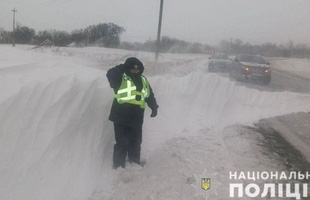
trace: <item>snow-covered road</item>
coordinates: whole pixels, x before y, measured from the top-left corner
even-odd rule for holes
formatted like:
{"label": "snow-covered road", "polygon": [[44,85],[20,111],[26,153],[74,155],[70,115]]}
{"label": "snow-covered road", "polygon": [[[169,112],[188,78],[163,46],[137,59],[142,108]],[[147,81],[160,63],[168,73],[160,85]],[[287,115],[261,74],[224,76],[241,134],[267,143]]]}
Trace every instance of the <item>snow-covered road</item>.
{"label": "snow-covered road", "polygon": [[[270,60],[271,65],[270,65],[272,73],[272,78],[271,82],[267,87],[260,82],[262,81],[256,80],[249,80],[245,83],[246,82],[240,82],[236,81],[232,78],[229,79],[236,82],[237,85],[257,90],[271,92],[279,92],[288,91],[298,93],[303,93],[310,94],[310,63],[308,59],[298,59],[270,58],[266,58]],[[219,76],[224,77],[229,77],[229,73],[218,73]]]}
{"label": "snow-covered road", "polygon": [[[205,199],[204,194],[196,196],[202,192],[195,177],[205,171],[213,180],[212,189],[207,193],[210,199],[228,199],[229,171],[238,170],[274,171],[287,169],[274,159],[261,146],[259,140],[262,136],[245,128],[244,125],[251,125],[260,119],[302,111],[310,111],[310,95],[288,92],[276,92],[262,91],[246,87],[227,78],[207,73],[205,69],[208,59],[205,55],[161,54],[159,63],[154,62],[154,55],[150,53],[100,48],[43,48],[33,49],[27,46],[12,49],[8,46],[0,46],[0,87],[2,92],[0,98],[0,199],[9,200],[81,200],[90,199],[94,200],[143,199]],[[142,150],[142,156],[148,161],[145,167],[130,165],[123,169],[113,170],[111,166],[113,139],[112,123],[107,120],[114,94],[106,81],[105,74],[107,69],[121,63],[129,56],[136,56],[144,62],[146,75],[152,86],[160,107],[158,116],[154,119],[149,118],[150,111],[146,110]]]}
{"label": "snow-covered road", "polygon": [[[310,94],[310,76],[303,76],[299,75],[294,72],[286,70],[283,70],[275,68],[274,70],[273,68],[273,81],[271,85],[272,88],[278,91],[288,91],[300,93],[306,93]],[[280,65],[279,64],[278,62],[275,66],[276,66]],[[310,69],[310,64],[309,67]]]}

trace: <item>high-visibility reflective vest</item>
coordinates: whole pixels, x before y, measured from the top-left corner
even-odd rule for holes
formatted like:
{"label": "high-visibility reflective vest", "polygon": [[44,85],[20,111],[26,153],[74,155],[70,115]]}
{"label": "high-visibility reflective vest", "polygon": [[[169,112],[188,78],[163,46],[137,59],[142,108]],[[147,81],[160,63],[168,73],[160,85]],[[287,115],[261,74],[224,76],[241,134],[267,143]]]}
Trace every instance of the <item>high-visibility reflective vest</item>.
{"label": "high-visibility reflective vest", "polygon": [[[116,98],[118,103],[122,104],[124,103],[128,103],[136,105],[138,105],[142,108],[144,109],[146,106],[145,99],[149,97],[150,93],[150,88],[149,84],[147,80],[144,76],[141,76],[143,86],[141,92],[137,91],[134,83],[129,76],[127,76],[124,72],[122,75],[122,82],[120,87],[115,95],[115,99]],[[140,100],[136,100],[136,95],[141,96]]]}

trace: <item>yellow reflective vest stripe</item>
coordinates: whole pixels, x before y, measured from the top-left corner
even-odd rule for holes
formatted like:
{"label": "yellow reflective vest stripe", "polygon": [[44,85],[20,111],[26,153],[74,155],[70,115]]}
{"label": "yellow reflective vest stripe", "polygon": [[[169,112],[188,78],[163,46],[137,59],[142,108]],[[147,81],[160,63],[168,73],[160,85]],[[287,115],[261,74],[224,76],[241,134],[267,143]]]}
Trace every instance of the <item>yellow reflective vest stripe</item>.
{"label": "yellow reflective vest stripe", "polygon": [[[141,76],[143,86],[141,92],[137,91],[134,83],[129,76],[126,75],[126,73],[123,73],[122,76],[122,82],[120,87],[115,95],[115,97],[117,100],[117,102],[121,104],[126,103],[137,105],[138,105],[142,108],[145,108],[146,106],[145,99],[149,97],[150,93],[150,88],[149,84],[147,80],[144,76]],[[141,96],[140,100],[136,100],[136,95]]]}

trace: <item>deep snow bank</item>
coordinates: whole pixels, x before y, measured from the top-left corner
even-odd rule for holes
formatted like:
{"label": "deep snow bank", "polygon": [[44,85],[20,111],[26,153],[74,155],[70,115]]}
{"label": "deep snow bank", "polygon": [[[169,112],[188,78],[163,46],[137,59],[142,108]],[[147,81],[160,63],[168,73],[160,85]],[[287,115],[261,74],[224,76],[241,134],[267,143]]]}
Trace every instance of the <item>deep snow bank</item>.
{"label": "deep snow bank", "polygon": [[[0,171],[0,199],[22,199],[26,200],[57,199],[85,199],[91,195],[95,189],[109,189],[119,172],[111,169],[111,160],[113,140],[112,122],[107,121],[113,94],[106,80],[104,71],[82,64],[78,64],[74,58],[66,58],[54,56],[42,55],[35,53],[31,56],[39,56],[39,60],[32,64],[23,56],[18,63],[8,60],[6,66],[2,68],[0,79],[7,84],[0,86],[3,92],[0,100],[0,158],[1,162]],[[262,92],[239,86],[225,78],[212,74],[201,73],[203,61],[195,59],[191,62],[179,63],[172,70],[185,72],[176,76],[154,76],[149,78],[160,107],[158,117],[152,120],[147,116],[151,113],[147,109],[144,130],[143,157],[148,158],[153,155],[156,149],[161,149],[164,143],[171,138],[181,135],[192,135],[201,130],[213,129],[219,130],[228,125],[237,123],[248,124],[261,118],[274,116],[309,109],[310,96],[285,92],[278,93]],[[196,72],[188,73],[188,66],[191,66],[190,71],[197,68]],[[153,74],[165,74],[164,70]],[[163,70],[163,66],[157,70]]]}
{"label": "deep snow bank", "polygon": [[2,103],[0,107],[0,126],[1,132],[0,145],[1,175],[0,188],[1,199],[68,199],[73,196],[88,196],[83,191],[91,191],[94,187],[94,183],[101,169],[106,145],[112,135],[111,126],[107,119],[107,115],[111,101],[111,91],[101,83],[102,79],[95,79],[91,81],[83,81],[69,77],[61,77],[54,80],[45,81],[22,87],[18,93]]}

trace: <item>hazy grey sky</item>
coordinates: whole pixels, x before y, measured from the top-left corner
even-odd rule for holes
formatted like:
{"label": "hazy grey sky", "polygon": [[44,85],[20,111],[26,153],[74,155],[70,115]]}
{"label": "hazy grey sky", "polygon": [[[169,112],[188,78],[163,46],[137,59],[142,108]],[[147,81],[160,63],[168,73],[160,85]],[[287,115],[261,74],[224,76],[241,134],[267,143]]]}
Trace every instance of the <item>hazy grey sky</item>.
{"label": "hazy grey sky", "polygon": [[[268,42],[283,44],[291,40],[295,43],[300,43],[304,42],[310,45],[310,0],[165,0],[162,30],[162,35],[166,35],[172,37],[189,41],[197,41],[203,43],[216,44],[223,39],[229,40],[238,38],[245,42],[256,44]],[[122,40],[143,42],[149,39],[156,39],[159,11],[160,0],[0,0],[0,26],[7,30],[12,30],[12,10],[14,7],[18,10],[16,16],[17,22],[33,28],[37,31],[41,30],[52,29],[71,31],[75,29],[85,28],[90,25],[101,23],[111,22],[116,24],[125,28],[126,32],[122,36]]]}

